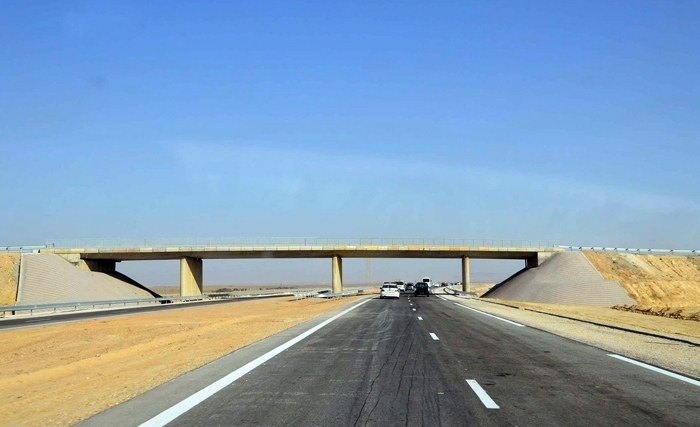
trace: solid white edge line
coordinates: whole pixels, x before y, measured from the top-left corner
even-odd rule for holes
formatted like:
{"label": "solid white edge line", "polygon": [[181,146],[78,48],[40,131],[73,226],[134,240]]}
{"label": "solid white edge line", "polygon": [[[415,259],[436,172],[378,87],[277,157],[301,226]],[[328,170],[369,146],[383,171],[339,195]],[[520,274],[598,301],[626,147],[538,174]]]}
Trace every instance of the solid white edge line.
{"label": "solid white edge line", "polygon": [[432,340],[439,340],[439,339],[436,334],[431,332],[430,334],[429,332],[430,336],[434,339]]}
{"label": "solid white edge line", "polygon": [[475,309],[466,306],[458,303],[454,303],[454,304],[467,309],[470,310],[483,314],[487,316],[492,317],[497,319],[511,324],[517,326],[521,327],[525,327],[525,325],[505,319],[485,312]]}
{"label": "solid white edge line", "polygon": [[422,320],[421,321],[424,319],[420,316],[418,316],[418,320]]}
{"label": "solid white edge line", "polygon": [[349,312],[370,301],[370,298],[332,317],[250,362],[185,399],[143,423],[138,427],[160,427],[164,426],[224,388],[231,384],[243,376],[287,349]]}
{"label": "solid white edge line", "polygon": [[607,354],[611,357],[633,364],[662,374],[683,381],[696,386],[700,386],[700,381],[677,374],[654,366],[618,355],[614,354]]}
{"label": "solid white edge line", "polygon": [[487,393],[478,383],[476,380],[467,379],[466,381],[471,388],[479,398],[487,409],[500,409],[500,408]]}

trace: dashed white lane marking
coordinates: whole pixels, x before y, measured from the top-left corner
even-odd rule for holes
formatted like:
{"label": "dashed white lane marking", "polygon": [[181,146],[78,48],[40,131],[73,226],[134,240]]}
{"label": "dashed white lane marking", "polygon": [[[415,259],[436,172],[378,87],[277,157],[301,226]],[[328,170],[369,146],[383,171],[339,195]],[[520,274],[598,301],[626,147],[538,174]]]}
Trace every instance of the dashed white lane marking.
{"label": "dashed white lane marking", "polygon": [[619,355],[613,354],[609,354],[611,357],[633,364],[668,376],[700,387],[700,381],[695,380],[660,368],[631,359]]}
{"label": "dashed white lane marking", "polygon": [[418,320],[421,320],[422,322],[423,318],[419,316],[418,316]]}
{"label": "dashed white lane marking", "polygon": [[416,309],[414,308],[411,310],[416,311]]}
{"label": "dashed white lane marking", "polygon": [[411,306],[414,304],[410,303]]}
{"label": "dashed white lane marking", "polygon": [[486,408],[491,409],[501,409],[478,383],[476,380],[470,379],[465,380],[486,407]]}
{"label": "dashed white lane marking", "polygon": [[517,326],[521,327],[525,327],[525,325],[508,320],[479,310],[468,307],[464,305],[458,303],[454,303],[454,304],[467,309],[470,310],[474,311],[487,316],[492,317],[497,319],[511,324]]}
{"label": "dashed white lane marking", "polygon": [[290,340],[250,362],[183,400],[140,425],[139,427],[162,427],[186,412],[256,368],[332,322],[351,311],[370,301],[368,299],[336,315]]}
{"label": "dashed white lane marking", "polygon": [[435,333],[430,333],[430,335],[433,339],[434,340],[439,340],[439,339]]}

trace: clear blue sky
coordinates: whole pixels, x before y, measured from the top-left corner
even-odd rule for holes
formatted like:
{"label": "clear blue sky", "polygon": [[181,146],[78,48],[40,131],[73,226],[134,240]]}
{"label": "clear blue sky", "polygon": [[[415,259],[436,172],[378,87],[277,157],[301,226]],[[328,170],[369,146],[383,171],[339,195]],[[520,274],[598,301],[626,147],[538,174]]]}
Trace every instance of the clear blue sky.
{"label": "clear blue sky", "polygon": [[[2,2],[0,10],[0,245],[43,243],[46,239],[70,237],[308,236],[452,237],[556,240],[560,244],[700,248],[700,1],[532,1],[270,2]],[[351,274],[364,277],[364,265]]]}

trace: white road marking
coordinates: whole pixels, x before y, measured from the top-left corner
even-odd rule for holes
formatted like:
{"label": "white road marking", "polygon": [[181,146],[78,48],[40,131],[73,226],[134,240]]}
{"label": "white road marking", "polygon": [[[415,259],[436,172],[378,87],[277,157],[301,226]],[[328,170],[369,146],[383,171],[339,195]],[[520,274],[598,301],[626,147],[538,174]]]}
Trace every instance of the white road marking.
{"label": "white road marking", "polygon": [[418,316],[418,320],[421,320],[422,322],[423,318],[419,316]]}
{"label": "white road marking", "polygon": [[416,311],[416,309],[414,308],[411,310]]}
{"label": "white road marking", "polygon": [[508,320],[488,313],[475,309],[466,306],[458,303],[454,303],[454,304],[467,309],[470,310],[483,314],[487,316],[492,317],[497,319],[511,324],[517,326],[521,327],[525,327],[525,325]]}
{"label": "white road marking", "polygon": [[430,335],[433,339],[434,340],[439,340],[439,339],[436,334],[431,332]]}
{"label": "white road marking", "polygon": [[476,380],[467,379],[466,381],[488,410],[489,409],[501,409],[478,383]]}
{"label": "white road marking", "polygon": [[446,300],[446,299],[438,295],[435,295],[436,297],[442,300]]}
{"label": "white road marking", "polygon": [[183,400],[140,425],[140,427],[160,427],[164,426],[186,412],[256,368],[332,322],[349,312],[370,301],[366,300],[332,317],[250,362]]}
{"label": "white road marking", "polygon": [[695,380],[660,368],[631,359],[619,355],[613,354],[609,354],[611,357],[633,364],[668,376],[700,387],[700,381]]}
{"label": "white road marking", "polygon": [[410,303],[411,306],[414,304]]}

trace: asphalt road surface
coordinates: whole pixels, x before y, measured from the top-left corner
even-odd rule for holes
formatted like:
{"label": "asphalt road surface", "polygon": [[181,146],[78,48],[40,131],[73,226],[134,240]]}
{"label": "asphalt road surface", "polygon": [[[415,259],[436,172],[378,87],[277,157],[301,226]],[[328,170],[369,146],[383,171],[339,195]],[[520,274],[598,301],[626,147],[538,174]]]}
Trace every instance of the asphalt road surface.
{"label": "asphalt road surface", "polygon": [[[436,297],[408,297],[404,294],[399,300],[373,299],[343,315],[239,378],[172,420],[167,426],[557,426],[700,426],[700,387],[612,357],[607,352],[538,330],[501,320]],[[129,401],[128,414],[133,418],[100,416],[88,421],[96,425],[139,425],[153,416],[138,420],[139,405],[152,405],[156,398]]]}

